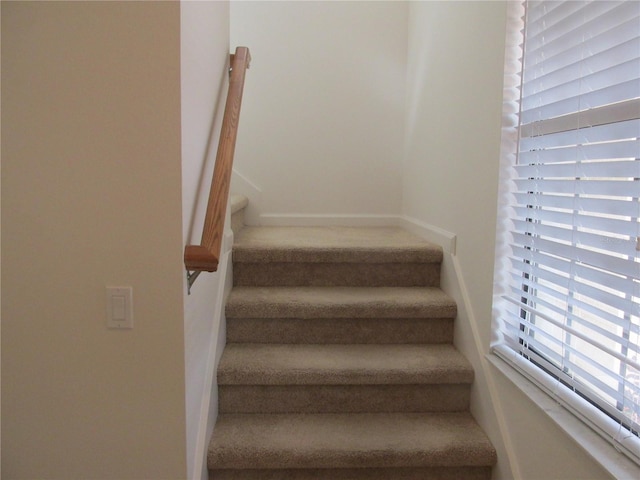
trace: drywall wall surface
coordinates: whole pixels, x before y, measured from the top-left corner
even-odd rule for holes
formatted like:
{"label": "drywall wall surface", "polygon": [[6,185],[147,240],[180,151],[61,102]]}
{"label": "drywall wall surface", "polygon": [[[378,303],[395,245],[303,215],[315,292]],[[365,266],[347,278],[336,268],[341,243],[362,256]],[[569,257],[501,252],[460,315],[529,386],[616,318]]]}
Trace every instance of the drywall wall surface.
{"label": "drywall wall surface", "polygon": [[[411,2],[412,22],[409,60],[406,132],[406,156],[404,168],[404,214],[457,234],[457,253],[461,260],[463,272],[475,289],[470,293],[475,309],[489,315],[491,310],[493,245],[495,236],[495,214],[500,136],[500,126],[505,19],[503,2]],[[488,346],[489,336],[483,339]]]}
{"label": "drywall wall surface", "polygon": [[[183,245],[200,243],[205,213],[216,155],[228,84],[229,53],[229,2],[182,1],[181,6],[181,61],[182,175]],[[187,453],[188,479],[206,478],[206,449],[217,412],[217,395],[213,394],[216,358],[219,354],[218,341],[224,342],[224,331],[221,335],[223,302],[218,297],[218,290],[224,287],[225,272],[201,273],[192,287],[191,294],[187,294],[186,274],[183,279],[186,383]],[[225,262],[220,262],[221,269]]]}
{"label": "drywall wall surface", "polygon": [[243,2],[231,4],[231,44],[250,46],[253,59],[248,75],[245,95],[236,151],[235,170],[256,187],[262,214],[399,214],[401,206],[401,170],[406,48],[406,30],[408,6],[406,2]]}
{"label": "drywall wall surface", "polygon": [[[6,479],[178,479],[186,476],[183,329],[180,140],[180,4],[171,2],[2,2],[2,474]],[[133,291],[133,330],[113,330],[106,327],[106,286],[131,286]]]}
{"label": "drywall wall surface", "polygon": [[456,234],[456,255],[446,258],[443,267],[443,287],[455,296],[460,308],[455,333],[456,345],[474,365],[476,376],[472,391],[472,412],[497,447],[499,463],[494,470],[494,479],[553,480],[580,478],[607,478],[600,467],[533,404],[486,361],[491,333],[491,309],[499,159],[506,8],[504,2],[443,2],[410,2],[409,39],[405,144],[405,162],[403,168],[403,213],[408,217]]}
{"label": "drywall wall surface", "polygon": [[[505,417],[509,419],[507,427],[510,432],[511,446],[518,455],[518,467],[524,480],[608,480],[612,478],[598,463],[593,460],[585,450],[566,434],[560,430],[551,418],[540,411],[540,407],[532,403],[522,391],[500,373],[496,373],[495,379],[497,388],[505,400],[502,404]],[[628,477],[619,480],[633,480],[633,477]]]}

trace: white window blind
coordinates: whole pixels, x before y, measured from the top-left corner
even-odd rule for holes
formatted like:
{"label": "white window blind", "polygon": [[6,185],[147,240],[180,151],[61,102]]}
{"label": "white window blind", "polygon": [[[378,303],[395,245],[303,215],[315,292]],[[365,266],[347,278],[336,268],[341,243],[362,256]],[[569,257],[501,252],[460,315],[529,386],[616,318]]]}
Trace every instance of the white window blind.
{"label": "white window blind", "polygon": [[505,77],[506,105],[503,132],[503,157],[507,159],[507,182],[500,211],[502,227],[497,275],[496,318],[497,335],[492,350],[522,370],[631,457],[640,463],[640,204],[640,1],[525,1],[519,59],[512,60],[513,75]]}

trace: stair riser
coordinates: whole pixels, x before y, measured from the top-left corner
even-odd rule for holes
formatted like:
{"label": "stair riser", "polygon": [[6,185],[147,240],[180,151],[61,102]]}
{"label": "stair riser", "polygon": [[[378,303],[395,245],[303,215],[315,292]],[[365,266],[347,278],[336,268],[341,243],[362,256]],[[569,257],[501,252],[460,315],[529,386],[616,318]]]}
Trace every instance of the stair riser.
{"label": "stair riser", "polygon": [[392,286],[402,287],[423,286],[439,287],[440,271],[440,264],[434,263],[309,263],[288,262],[255,263],[234,262],[234,285],[239,286],[358,286],[369,287]]}
{"label": "stair riser", "polygon": [[294,344],[299,343],[322,344],[400,344],[451,343],[453,339],[453,320],[449,318],[440,319],[436,318],[423,319],[419,318],[395,319],[261,319],[227,318],[227,343],[279,343]]}
{"label": "stair riser", "polygon": [[210,470],[210,480],[392,480],[491,480],[491,467],[433,467],[431,468],[369,468],[347,469],[299,469],[277,470]]}
{"label": "stair riser", "polygon": [[395,319],[402,318],[425,319],[439,319],[444,318],[455,319],[458,310],[448,305],[441,306],[426,303],[422,304],[406,305],[381,302],[366,304],[351,304],[334,302],[323,304],[306,304],[294,301],[291,305],[284,305],[280,303],[261,303],[255,302],[247,304],[241,304],[228,302],[225,310],[226,318],[283,319],[351,319],[355,318],[366,319]]}
{"label": "stair riser", "polygon": [[438,385],[278,385],[219,385],[219,413],[356,413],[427,412],[454,412],[468,410],[469,404],[470,388],[468,384],[442,384]]}

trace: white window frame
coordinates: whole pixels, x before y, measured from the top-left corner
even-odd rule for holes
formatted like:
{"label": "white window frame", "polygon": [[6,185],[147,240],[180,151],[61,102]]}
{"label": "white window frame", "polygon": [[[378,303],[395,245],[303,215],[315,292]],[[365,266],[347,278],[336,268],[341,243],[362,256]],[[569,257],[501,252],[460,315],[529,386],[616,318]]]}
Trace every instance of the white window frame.
{"label": "white window frame", "polygon": [[[573,391],[557,378],[546,373],[501,340],[504,334],[500,327],[500,312],[506,308],[504,299],[508,284],[503,278],[505,272],[512,228],[510,206],[501,202],[498,213],[499,224],[496,251],[496,278],[494,292],[494,329],[495,335],[492,344],[492,352],[521,374],[513,377],[513,371],[500,360],[493,358],[492,362],[538,403],[544,403],[544,399],[532,393],[522,375],[551,397],[553,403],[562,404],[564,412],[570,412],[582,422],[613,444],[615,449],[624,453],[636,463],[618,466],[628,473],[637,473],[640,459],[640,438],[623,434],[621,439],[620,425]],[[520,59],[521,51],[517,46],[521,44],[524,12],[523,2],[509,2],[509,26],[505,64],[503,119],[501,154],[501,176],[499,198],[503,199],[511,196],[512,168],[517,162],[517,154],[520,135],[524,133],[519,127],[520,77]],[[595,126],[610,123],[613,114],[616,121],[639,118],[640,98],[621,105],[594,109],[589,114],[581,113],[580,121],[582,126],[586,124]],[[572,122],[571,116],[566,116],[553,121],[546,121],[542,131],[537,124],[537,135],[566,130],[565,125]],[[568,429],[575,433],[579,428],[575,427],[575,420],[571,420],[574,426]]]}

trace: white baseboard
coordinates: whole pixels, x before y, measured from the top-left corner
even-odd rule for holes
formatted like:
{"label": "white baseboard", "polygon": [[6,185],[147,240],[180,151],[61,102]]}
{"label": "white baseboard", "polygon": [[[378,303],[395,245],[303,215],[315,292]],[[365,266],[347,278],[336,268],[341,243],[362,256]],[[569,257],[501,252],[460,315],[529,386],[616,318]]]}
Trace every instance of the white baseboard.
{"label": "white baseboard", "polygon": [[429,241],[439,245],[443,248],[444,252],[454,256],[456,255],[456,234],[452,233],[440,228],[411,217],[404,215],[399,217],[399,221],[398,225],[423,238]]}
{"label": "white baseboard", "polygon": [[479,364],[481,372],[476,379],[484,378],[493,408],[493,414],[496,421],[511,474],[513,479],[521,479],[517,459],[510,440],[509,432],[501,405],[501,401],[492,372],[487,361],[479,330],[478,319],[473,308],[459,258],[456,254],[456,234],[407,216],[401,216],[400,221],[400,226],[428,241],[432,242],[441,246],[446,254],[443,260],[443,276],[448,277],[446,292],[453,297],[458,305],[458,318],[463,321],[468,329],[472,339],[471,347],[475,352],[470,352],[477,360],[474,364]]}
{"label": "white baseboard", "polygon": [[306,214],[273,213],[269,214],[260,214],[260,226],[355,226],[359,227],[374,226],[398,226],[399,215],[357,214]]}
{"label": "white baseboard", "polygon": [[258,207],[258,206],[262,204],[262,189],[235,168],[232,170],[231,185],[231,192],[235,194],[240,194],[244,196],[248,199],[248,204],[244,212],[244,220],[246,225],[258,225],[260,213]]}

